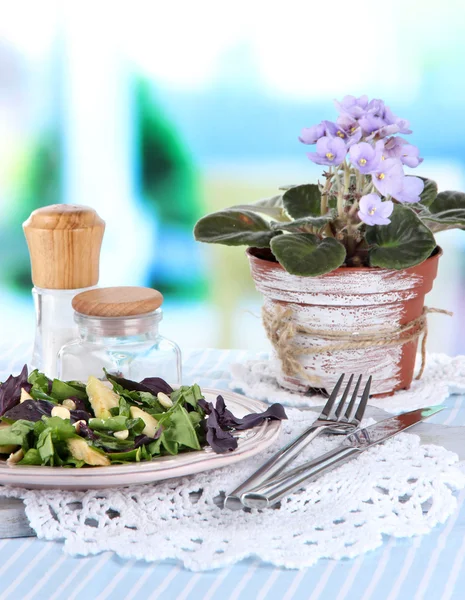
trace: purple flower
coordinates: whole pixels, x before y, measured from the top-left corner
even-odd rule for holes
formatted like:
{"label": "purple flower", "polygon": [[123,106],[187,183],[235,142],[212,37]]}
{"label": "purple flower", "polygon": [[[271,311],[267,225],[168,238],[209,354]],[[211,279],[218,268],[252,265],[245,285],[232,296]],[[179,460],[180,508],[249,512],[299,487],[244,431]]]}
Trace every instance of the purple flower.
{"label": "purple flower", "polygon": [[391,200],[382,202],[380,197],[375,192],[362,197],[359,204],[360,208],[358,215],[363,222],[369,225],[385,225],[390,223],[390,219],[388,217],[392,214],[394,206],[393,202]]}
{"label": "purple flower", "polygon": [[382,139],[388,136],[393,135],[399,132],[399,127],[396,125],[383,125],[380,129],[374,130],[371,134],[366,137],[367,141],[370,141],[374,139]]}
{"label": "purple flower", "polygon": [[336,123],[329,121],[323,121],[322,123],[325,128],[325,133],[330,137],[338,137],[343,140],[346,140],[348,136],[346,131]]}
{"label": "purple flower", "polygon": [[351,146],[350,151],[349,150],[351,163],[362,173],[366,174],[374,171],[378,166],[381,160],[381,152],[376,150],[373,146],[365,142],[362,142]]}
{"label": "purple flower", "polygon": [[392,113],[389,107],[385,107],[384,115],[383,119],[385,124],[377,130],[373,130],[367,138],[368,141],[376,137],[379,139],[399,133],[409,134],[413,132],[409,128],[409,123],[407,120],[401,119]]}
{"label": "purple flower", "polygon": [[336,107],[341,114],[346,114],[356,119],[358,119],[364,115],[366,108],[368,104],[368,97],[364,95],[358,98],[350,95],[346,95],[341,102],[335,100],[334,102]]}
{"label": "purple flower", "polygon": [[367,106],[365,114],[359,119],[360,124],[366,136],[383,128],[388,123],[384,120],[385,110],[385,106],[383,101],[379,99],[372,99]]}
{"label": "purple flower", "polygon": [[393,194],[400,189],[404,175],[402,165],[398,160],[394,159],[381,160],[379,165],[372,174],[372,181],[377,190],[384,196]]}
{"label": "purple flower", "polygon": [[372,100],[368,106],[366,114],[360,121],[368,141],[375,138],[380,139],[399,133],[409,134],[412,133],[409,127],[409,122],[394,115],[389,107],[385,106],[381,100]]}
{"label": "purple flower", "polygon": [[368,114],[360,118],[359,122],[364,134],[368,136],[374,132],[377,132],[387,125],[382,118],[378,116],[370,114]]}
{"label": "purple flower", "polygon": [[325,136],[319,139],[316,144],[316,152],[311,152],[307,153],[308,158],[317,164],[324,165],[338,165],[344,161],[347,151],[346,143],[341,139],[337,137],[333,138]]}
{"label": "purple flower", "polygon": [[346,115],[340,115],[335,123],[328,121],[323,121],[326,128],[326,135],[333,137],[338,137],[342,139],[346,142],[348,147],[359,141],[362,135],[362,131],[358,122],[354,119]]}
{"label": "purple flower", "polygon": [[384,101],[380,99],[372,99],[368,104],[366,108],[367,113],[379,118],[384,119],[385,113],[385,109],[386,109]]}
{"label": "purple flower", "polygon": [[423,180],[417,177],[410,176],[406,176],[401,179],[400,184],[396,190],[391,195],[400,202],[405,203],[413,203],[420,202],[420,195],[424,188],[424,184]]}
{"label": "purple flower", "polygon": [[382,153],[385,158],[397,158],[404,164],[412,168],[417,167],[424,159],[419,157],[419,148],[409,143],[401,137],[392,137],[385,141],[383,151]]}
{"label": "purple flower", "polygon": [[325,126],[322,122],[320,124],[312,126],[308,128],[303,128],[299,137],[299,141],[305,144],[311,145],[316,143],[320,138],[324,136],[326,131]]}
{"label": "purple flower", "polygon": [[392,112],[390,108],[386,106],[384,113],[384,119],[389,127],[391,125],[396,125],[398,129],[397,130],[398,133],[409,134],[413,132],[409,128],[409,121],[398,117]]}

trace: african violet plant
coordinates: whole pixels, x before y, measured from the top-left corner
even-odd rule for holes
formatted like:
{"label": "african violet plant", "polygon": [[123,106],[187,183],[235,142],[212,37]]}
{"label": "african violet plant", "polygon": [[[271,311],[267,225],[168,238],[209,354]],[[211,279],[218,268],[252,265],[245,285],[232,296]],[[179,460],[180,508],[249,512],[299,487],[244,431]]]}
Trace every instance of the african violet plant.
{"label": "african violet plant", "polygon": [[315,151],[307,153],[309,160],[326,167],[322,182],[281,188],[282,194],[248,205],[240,205],[216,212],[200,219],[195,228],[195,239],[204,242],[270,248],[273,255],[289,273],[302,276],[318,276],[342,266],[365,266],[401,269],[416,265],[427,259],[436,247],[434,232],[454,228],[465,229],[465,193],[449,191],[438,193],[437,184],[431,180],[404,174],[404,167],[416,168],[422,161],[418,148],[397,134],[411,134],[408,121],[398,117],[380,100],[347,96],[340,102],[335,102],[339,115],[335,122],[323,121],[319,124],[302,130],[299,140],[304,144],[315,145]]}

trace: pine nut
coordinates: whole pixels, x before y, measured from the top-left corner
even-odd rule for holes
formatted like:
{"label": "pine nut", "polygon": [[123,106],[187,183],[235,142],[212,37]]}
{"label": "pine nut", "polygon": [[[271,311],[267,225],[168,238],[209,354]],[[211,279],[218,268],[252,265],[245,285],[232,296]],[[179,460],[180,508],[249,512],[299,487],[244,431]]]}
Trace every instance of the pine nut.
{"label": "pine nut", "polygon": [[168,395],[162,392],[157,393],[157,398],[161,405],[165,408],[169,408],[173,406],[173,402],[172,401]]}
{"label": "pine nut", "polygon": [[67,407],[61,406],[56,406],[52,409],[51,413],[51,417],[58,417],[62,419],[70,419],[70,412]]}

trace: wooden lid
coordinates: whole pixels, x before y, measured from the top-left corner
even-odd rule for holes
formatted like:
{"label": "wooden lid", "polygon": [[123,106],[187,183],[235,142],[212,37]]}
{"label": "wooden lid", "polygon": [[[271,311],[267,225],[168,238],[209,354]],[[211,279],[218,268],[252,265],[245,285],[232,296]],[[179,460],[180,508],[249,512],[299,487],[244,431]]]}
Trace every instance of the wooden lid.
{"label": "wooden lid", "polygon": [[151,312],[159,308],[163,301],[163,297],[161,293],[154,289],[142,287],[131,287],[112,287],[90,290],[76,295],[72,301],[72,305],[75,311],[88,316],[117,317],[132,316],[144,314]]}
{"label": "wooden lid", "polygon": [[84,206],[60,204],[43,207],[33,211],[23,226],[30,254],[33,282],[35,286],[48,289],[79,289],[93,286],[98,284],[100,252],[105,224],[94,209]]}

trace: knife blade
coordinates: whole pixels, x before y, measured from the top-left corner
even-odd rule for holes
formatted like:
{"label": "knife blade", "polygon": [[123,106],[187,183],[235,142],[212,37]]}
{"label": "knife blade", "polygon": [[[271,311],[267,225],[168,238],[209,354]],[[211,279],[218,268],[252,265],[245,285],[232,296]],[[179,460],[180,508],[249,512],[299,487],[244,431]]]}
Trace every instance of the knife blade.
{"label": "knife blade", "polygon": [[265,508],[278,502],[295,490],[299,488],[303,483],[339,466],[375,445],[383,442],[418,423],[427,419],[445,408],[442,406],[434,406],[414,410],[386,419],[368,427],[360,429],[348,435],[339,446],[325,454],[302,465],[278,477],[268,480],[263,484],[247,492],[240,497],[244,506],[250,508]]}

